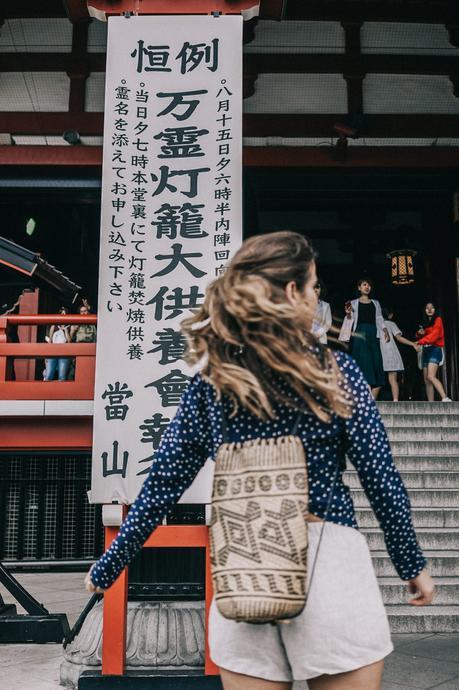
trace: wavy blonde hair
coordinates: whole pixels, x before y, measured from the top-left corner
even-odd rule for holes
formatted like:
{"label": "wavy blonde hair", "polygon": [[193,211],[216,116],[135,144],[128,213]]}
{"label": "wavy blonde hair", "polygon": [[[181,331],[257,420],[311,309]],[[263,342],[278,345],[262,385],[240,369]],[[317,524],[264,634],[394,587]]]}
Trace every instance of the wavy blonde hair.
{"label": "wavy blonde hair", "polygon": [[285,287],[293,281],[299,291],[303,292],[309,278],[315,255],[309,241],[297,232],[283,231],[253,237],[245,241],[228,266],[226,272],[208,287],[203,306],[192,316],[181,324],[188,343],[187,361],[192,364],[203,362],[202,376],[214,386],[219,397],[226,394],[232,401],[234,415],[240,404],[262,419],[274,418],[272,402],[276,399],[292,406],[292,401],[283,394],[276,383],[280,377],[287,382],[309,409],[324,421],[329,421],[333,412],[346,418],[350,415],[349,402],[341,385],[341,376],[333,354],[316,340],[310,331],[313,315],[312,308],[300,300],[294,304],[287,300]]}

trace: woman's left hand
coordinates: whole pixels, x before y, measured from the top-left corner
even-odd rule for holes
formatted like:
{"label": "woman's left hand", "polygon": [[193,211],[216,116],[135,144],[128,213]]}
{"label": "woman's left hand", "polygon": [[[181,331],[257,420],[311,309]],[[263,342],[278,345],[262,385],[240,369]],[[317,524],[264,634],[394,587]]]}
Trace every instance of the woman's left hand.
{"label": "woman's left hand", "polygon": [[92,565],[89,571],[85,577],[84,582],[86,590],[91,593],[104,593],[105,590],[95,585],[94,584],[91,579],[91,574],[94,567],[94,565]]}

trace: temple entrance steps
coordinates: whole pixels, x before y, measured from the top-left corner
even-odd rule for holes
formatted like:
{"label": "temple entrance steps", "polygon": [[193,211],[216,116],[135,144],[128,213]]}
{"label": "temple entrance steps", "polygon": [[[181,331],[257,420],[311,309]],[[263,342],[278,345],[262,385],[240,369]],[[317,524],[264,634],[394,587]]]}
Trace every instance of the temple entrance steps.
{"label": "temple entrance steps", "polygon": [[456,632],[459,628],[459,403],[403,402],[399,403],[381,402],[379,406],[391,443],[394,459],[410,495],[414,523],[420,543],[427,557],[430,572],[435,579],[437,588],[433,606],[419,608],[408,605],[409,595],[405,584],[398,578],[385,549],[383,535],[361,487],[356,471],[346,471],[345,480],[351,489],[359,525],[368,541],[393,633],[438,632]]}

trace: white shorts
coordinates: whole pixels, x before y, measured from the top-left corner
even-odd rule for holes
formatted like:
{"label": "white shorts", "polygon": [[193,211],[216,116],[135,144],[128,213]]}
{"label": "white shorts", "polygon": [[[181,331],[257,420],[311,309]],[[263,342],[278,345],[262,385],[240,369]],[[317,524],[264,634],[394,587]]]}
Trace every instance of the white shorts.
{"label": "white shorts", "polygon": [[[326,674],[335,674],[354,670],[382,659],[393,651],[387,617],[365,537],[356,529],[326,522],[307,604],[303,612],[289,623],[254,625],[229,620],[220,615],[214,601],[211,607],[209,625],[210,657],[220,667],[234,672],[272,681],[300,681]],[[310,573],[315,558],[322,523],[313,522],[309,524],[309,543],[308,568]]]}

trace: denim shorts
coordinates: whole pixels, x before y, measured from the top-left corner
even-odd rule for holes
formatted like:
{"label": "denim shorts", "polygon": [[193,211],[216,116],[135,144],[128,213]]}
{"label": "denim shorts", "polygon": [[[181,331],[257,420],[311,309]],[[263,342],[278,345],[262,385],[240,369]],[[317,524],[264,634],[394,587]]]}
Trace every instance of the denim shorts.
{"label": "denim shorts", "polygon": [[441,347],[432,345],[428,345],[423,347],[422,356],[422,362],[423,368],[427,367],[430,363],[439,365],[442,361],[443,357],[443,351]]}
{"label": "denim shorts", "polygon": [[[210,609],[209,632],[210,656],[219,667],[238,673],[272,681],[300,681],[326,674],[334,674],[351,671],[383,659],[393,650],[387,617],[365,537],[355,528],[326,522],[306,607],[300,615],[287,623],[253,625],[226,619],[219,612],[214,601]],[[322,523],[313,522],[309,524],[309,576],[316,556]]]}

